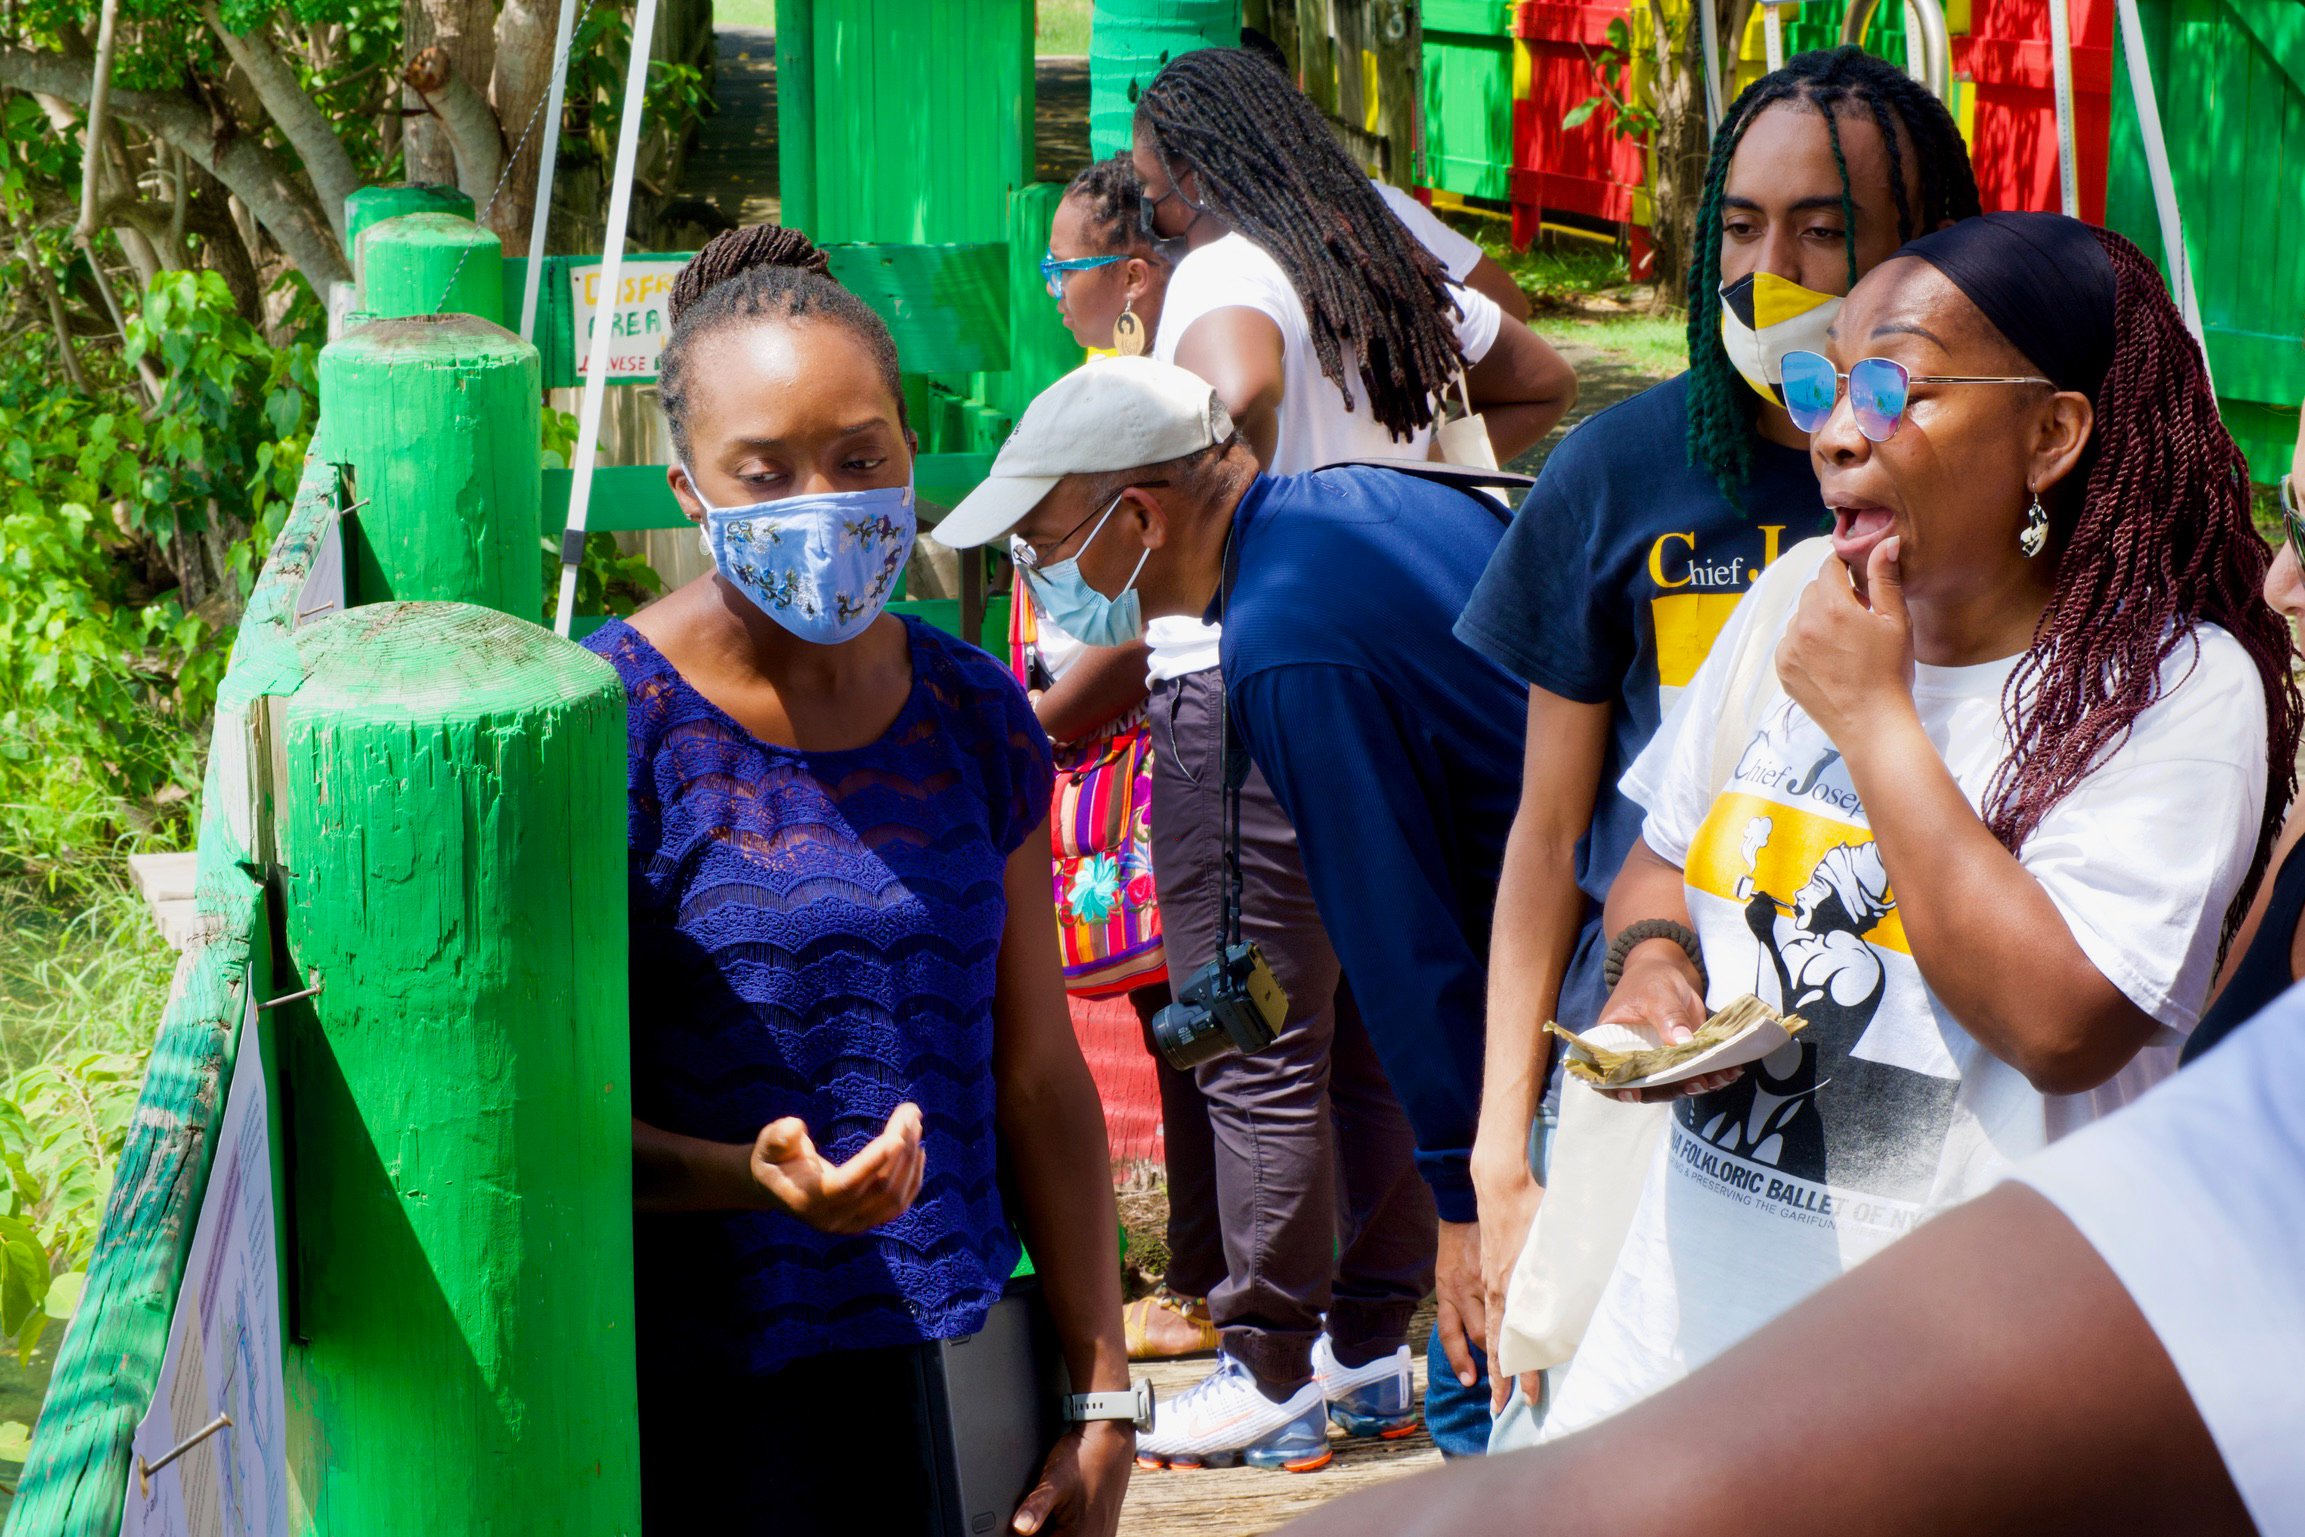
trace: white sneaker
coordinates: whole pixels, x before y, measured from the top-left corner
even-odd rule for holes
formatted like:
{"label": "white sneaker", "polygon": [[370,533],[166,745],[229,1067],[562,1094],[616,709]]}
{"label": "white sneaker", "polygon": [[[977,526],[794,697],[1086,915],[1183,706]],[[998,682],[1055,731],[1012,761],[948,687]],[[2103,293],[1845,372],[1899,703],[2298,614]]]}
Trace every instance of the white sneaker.
{"label": "white sneaker", "polygon": [[1158,1404],[1153,1429],[1139,1435],[1137,1455],[1139,1467],[1189,1469],[1239,1464],[1305,1473],[1324,1466],[1331,1460],[1322,1392],[1316,1379],[1280,1404],[1267,1399],[1244,1364],[1222,1353],[1215,1371],[1183,1392]]}
{"label": "white sneaker", "polygon": [[1409,1346],[1402,1344],[1394,1353],[1358,1367],[1346,1368],[1338,1360],[1325,1330],[1316,1340],[1312,1357],[1315,1382],[1323,1393],[1330,1419],[1352,1436],[1398,1440],[1414,1433],[1419,1423],[1414,1392]]}

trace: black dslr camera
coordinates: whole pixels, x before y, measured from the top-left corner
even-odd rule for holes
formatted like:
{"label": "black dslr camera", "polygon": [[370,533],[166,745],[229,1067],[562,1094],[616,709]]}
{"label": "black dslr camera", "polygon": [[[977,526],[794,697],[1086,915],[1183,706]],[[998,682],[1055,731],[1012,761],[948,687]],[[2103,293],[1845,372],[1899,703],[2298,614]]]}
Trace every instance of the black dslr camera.
{"label": "black dslr camera", "polygon": [[1234,943],[1182,985],[1175,1002],[1161,1010],[1152,1021],[1153,1037],[1166,1061],[1182,1072],[1229,1052],[1253,1053],[1272,1043],[1287,1018],[1289,999],[1254,943]]}

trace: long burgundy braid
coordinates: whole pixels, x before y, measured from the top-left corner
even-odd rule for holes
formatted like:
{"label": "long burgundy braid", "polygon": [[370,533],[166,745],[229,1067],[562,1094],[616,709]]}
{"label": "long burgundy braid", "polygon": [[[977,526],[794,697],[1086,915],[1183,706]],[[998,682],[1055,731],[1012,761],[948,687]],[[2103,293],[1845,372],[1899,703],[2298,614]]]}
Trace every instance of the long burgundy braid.
{"label": "long burgundy braid", "polygon": [[2004,691],[2002,706],[2013,744],[1985,796],[1985,822],[2005,846],[2016,852],[2052,809],[2127,739],[2137,717],[2162,696],[2161,665],[2182,647],[2198,648],[2197,625],[2214,622],[2244,646],[2261,675],[2269,727],[2267,792],[2250,872],[2224,921],[2228,939],[2264,870],[2285,809],[2295,792],[2301,711],[2287,627],[2261,597],[2270,554],[2251,526],[2246,461],[2221,422],[2202,357],[2149,258],[2121,235],[2094,229],[2116,276],[2116,346],[2100,391],[2083,495],[2065,499],[2051,517],[2060,555],[2051,599]]}

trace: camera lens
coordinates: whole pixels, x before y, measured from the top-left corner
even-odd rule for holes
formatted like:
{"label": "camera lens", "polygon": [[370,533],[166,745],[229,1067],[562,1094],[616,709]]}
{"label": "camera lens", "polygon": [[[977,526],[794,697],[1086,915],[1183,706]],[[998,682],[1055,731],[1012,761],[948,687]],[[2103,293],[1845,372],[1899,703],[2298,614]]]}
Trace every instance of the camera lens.
{"label": "camera lens", "polygon": [[1162,1055],[1172,1068],[1183,1072],[1236,1049],[1217,1017],[1203,1004],[1173,1003],[1158,1011],[1152,1022],[1153,1038]]}

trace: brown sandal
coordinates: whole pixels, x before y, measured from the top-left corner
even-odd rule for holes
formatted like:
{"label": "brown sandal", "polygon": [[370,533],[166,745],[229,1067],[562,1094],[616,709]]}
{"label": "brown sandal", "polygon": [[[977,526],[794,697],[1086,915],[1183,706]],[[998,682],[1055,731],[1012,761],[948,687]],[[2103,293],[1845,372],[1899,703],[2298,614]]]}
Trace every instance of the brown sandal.
{"label": "brown sandal", "polygon": [[[1126,1350],[1130,1360],[1174,1359],[1215,1352],[1219,1343],[1218,1332],[1211,1319],[1206,1297],[1187,1298],[1172,1292],[1164,1285],[1153,1293],[1127,1305],[1123,1313]],[[1173,1322],[1159,1318],[1160,1314],[1173,1315],[1192,1331],[1182,1342],[1176,1337],[1181,1333]],[[1156,1319],[1167,1326],[1162,1331],[1167,1337],[1157,1342],[1150,1337]]]}

